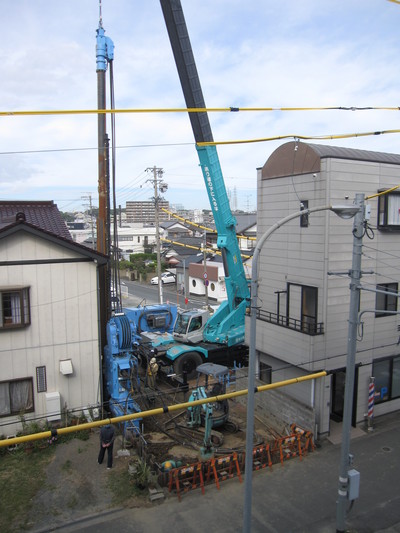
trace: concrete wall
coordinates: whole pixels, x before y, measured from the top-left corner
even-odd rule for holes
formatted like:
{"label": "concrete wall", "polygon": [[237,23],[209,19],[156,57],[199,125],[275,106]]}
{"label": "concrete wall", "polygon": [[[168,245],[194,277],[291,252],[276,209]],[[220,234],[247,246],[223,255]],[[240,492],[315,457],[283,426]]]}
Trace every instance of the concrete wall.
{"label": "concrete wall", "polygon": [[[316,425],[314,409],[287,395],[283,388],[257,393],[255,395],[255,415],[262,420],[267,422],[271,422],[271,418],[276,419],[279,427],[283,424],[289,427],[293,422],[303,428],[314,432]],[[248,375],[246,367],[237,371],[237,390],[245,388],[244,383],[246,382],[245,378]],[[237,401],[247,406],[247,395],[239,398]],[[266,384],[256,379],[256,386],[261,386]]]}

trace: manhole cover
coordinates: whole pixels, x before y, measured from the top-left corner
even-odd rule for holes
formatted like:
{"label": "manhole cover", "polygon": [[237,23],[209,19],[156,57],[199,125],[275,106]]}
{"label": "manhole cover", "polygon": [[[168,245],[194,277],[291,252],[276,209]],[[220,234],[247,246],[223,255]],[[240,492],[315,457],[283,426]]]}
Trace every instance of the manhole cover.
{"label": "manhole cover", "polygon": [[385,452],[391,452],[392,450],[392,448],[387,446],[383,446],[385,447],[382,447],[382,450]]}

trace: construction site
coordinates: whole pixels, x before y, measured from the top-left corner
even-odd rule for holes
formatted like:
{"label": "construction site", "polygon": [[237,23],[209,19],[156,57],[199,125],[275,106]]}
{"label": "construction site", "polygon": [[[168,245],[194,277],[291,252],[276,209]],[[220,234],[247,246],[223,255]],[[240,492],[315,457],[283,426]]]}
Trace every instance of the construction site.
{"label": "construction site", "polygon": [[[99,326],[101,355],[101,404],[96,407],[97,417],[88,417],[85,409],[86,422],[75,427],[61,427],[56,415],[48,418],[53,421],[50,431],[1,441],[0,446],[7,446],[104,425],[110,422],[119,426],[124,445],[136,448],[139,459],[138,471],[148,468],[157,475],[159,484],[179,493],[185,488],[220,482],[224,477],[241,476],[244,470],[246,448],[253,447],[253,468],[269,467],[293,457],[301,457],[314,447],[311,427],[301,427],[296,420],[283,421],[267,412],[256,413],[254,431],[245,405],[238,399],[248,395],[246,387],[259,371],[245,341],[245,316],[257,312],[251,304],[249,280],[244,271],[235,218],[232,214],[204,100],[181,4],[178,0],[161,0],[161,6],[184,96],[218,237],[217,248],[222,257],[226,298],[215,310],[208,305],[195,309],[185,309],[163,301],[161,272],[160,239],[157,234],[158,304],[123,308],[118,260],[118,239],[110,236],[110,212],[116,213],[116,197],[110,193],[115,187],[115,176],[109,167],[114,155],[109,153],[106,116],[105,74],[109,68],[111,84],[115,44],[105,34],[100,8],[100,16],[96,42],[96,57],[98,88],[98,126],[99,214],[97,222],[97,251],[109,259],[99,271]],[[158,189],[162,190],[163,184],[155,166],[153,180],[157,232],[159,223]],[[283,383],[258,386],[256,393],[288,384]],[[208,286],[207,268],[204,260],[204,286]],[[311,380],[322,376],[310,374],[303,379]],[[254,385],[248,386],[252,397]]]}

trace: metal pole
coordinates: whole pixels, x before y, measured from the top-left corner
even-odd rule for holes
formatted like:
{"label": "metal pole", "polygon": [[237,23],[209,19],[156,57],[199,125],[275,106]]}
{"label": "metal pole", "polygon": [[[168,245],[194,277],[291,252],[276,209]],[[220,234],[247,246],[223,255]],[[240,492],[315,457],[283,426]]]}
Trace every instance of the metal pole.
{"label": "metal pole", "polygon": [[257,244],[253,256],[252,267],[250,317],[249,359],[248,374],[247,424],[246,431],[245,481],[245,494],[243,524],[243,533],[251,533],[252,482],[253,464],[253,454],[254,412],[255,376],[257,370],[258,374],[258,367],[256,359],[256,332],[257,312],[259,255],[264,244],[273,233],[282,226],[292,220],[301,216],[320,211],[331,210],[340,216],[340,211],[336,208],[330,205],[325,205],[299,211],[289,215],[277,222],[266,231],[261,237]]}
{"label": "metal pole", "polygon": [[159,208],[158,185],[158,173],[162,173],[162,169],[157,169],[155,165],[152,170],[153,170],[154,197],[155,205],[155,216],[156,238],[156,243],[157,265],[158,287],[158,299],[160,304],[164,303],[163,302],[163,296],[161,274],[161,258],[160,243],[159,220]]}
{"label": "metal pole", "polygon": [[207,257],[206,248],[206,231],[204,232],[203,247],[203,255],[204,271],[204,275],[205,297],[205,304],[208,310],[209,306],[208,287],[208,285],[209,281],[207,275],[207,266],[206,261]]}
{"label": "metal pole", "polygon": [[342,438],[340,468],[338,488],[338,496],[336,514],[336,529],[337,533],[344,533],[346,528],[345,524],[346,520],[346,509],[349,503],[348,494],[349,483],[348,472],[350,466],[352,462],[352,456],[350,456],[350,438],[353,404],[356,349],[359,306],[361,270],[362,245],[364,214],[364,194],[358,193],[355,198],[355,204],[360,208],[355,216],[353,228],[353,243],[352,266],[350,274],[350,300],[347,356],[343,419],[342,428]]}

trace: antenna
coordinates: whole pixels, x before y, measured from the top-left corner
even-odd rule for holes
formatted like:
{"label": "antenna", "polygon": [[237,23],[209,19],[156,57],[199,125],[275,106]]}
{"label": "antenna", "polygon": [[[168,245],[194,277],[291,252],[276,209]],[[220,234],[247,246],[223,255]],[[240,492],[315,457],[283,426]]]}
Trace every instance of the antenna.
{"label": "antenna", "polygon": [[99,0],[99,27],[103,28],[102,27],[102,0]]}

